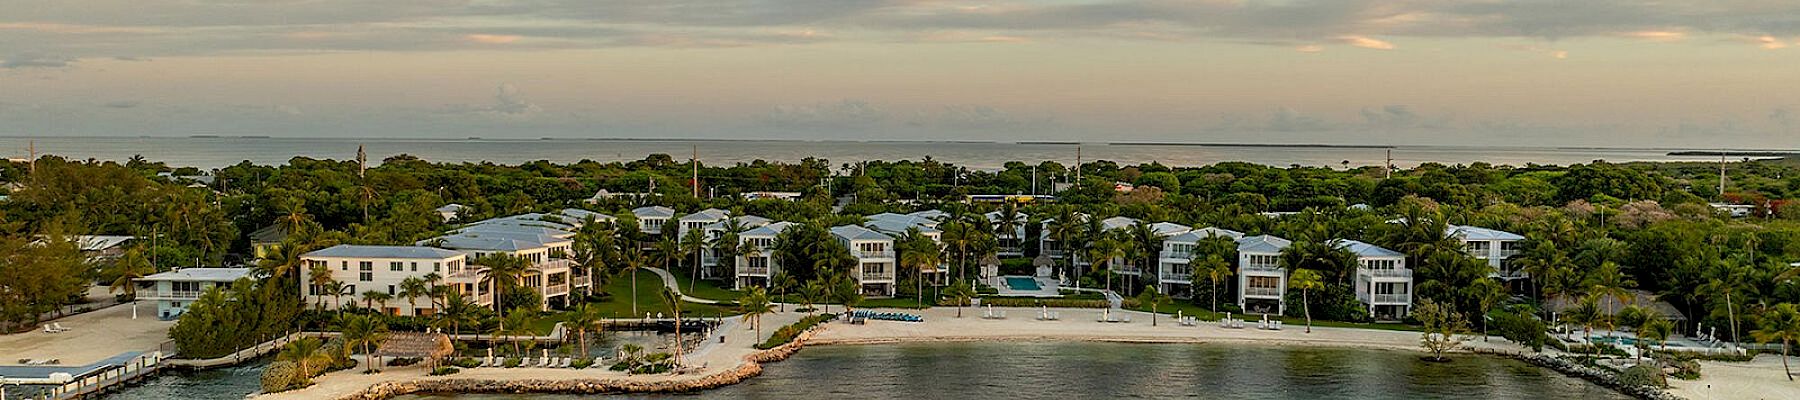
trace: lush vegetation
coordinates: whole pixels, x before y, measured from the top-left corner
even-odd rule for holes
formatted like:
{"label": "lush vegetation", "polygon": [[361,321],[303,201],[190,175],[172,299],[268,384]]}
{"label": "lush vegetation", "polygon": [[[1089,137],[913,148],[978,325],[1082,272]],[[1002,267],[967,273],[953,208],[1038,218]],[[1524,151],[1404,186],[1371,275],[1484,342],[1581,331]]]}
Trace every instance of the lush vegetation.
{"label": "lush vegetation", "polygon": [[761,343],[754,345],[758,349],[769,349],[781,346],[791,342],[801,334],[819,324],[835,319],[838,314],[818,314],[807,316],[792,324],[780,328],[773,332],[770,337]]}

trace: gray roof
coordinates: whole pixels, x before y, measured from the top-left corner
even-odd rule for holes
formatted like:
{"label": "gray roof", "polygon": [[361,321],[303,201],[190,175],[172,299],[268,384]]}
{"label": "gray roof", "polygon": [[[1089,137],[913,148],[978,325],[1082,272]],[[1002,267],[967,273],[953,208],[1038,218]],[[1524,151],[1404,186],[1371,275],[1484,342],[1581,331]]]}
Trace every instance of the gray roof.
{"label": "gray roof", "polygon": [[1184,225],[1168,222],[1158,222],[1150,225],[1153,231],[1160,235],[1167,236],[1186,232],[1192,230],[1192,228]]}
{"label": "gray roof", "polygon": [[492,234],[470,233],[439,237],[419,242],[420,245],[431,244],[451,249],[475,251],[521,251],[544,247],[544,243],[510,237],[504,234]]}
{"label": "gray roof", "polygon": [[1239,253],[1246,253],[1278,254],[1291,245],[1291,241],[1278,237],[1270,235],[1258,235],[1245,237],[1237,240]]}
{"label": "gray roof", "polygon": [[195,281],[218,282],[231,282],[249,275],[253,271],[249,268],[183,268],[146,276],[136,280],[141,281]]}
{"label": "gray roof", "polygon": [[[983,215],[991,221],[1000,221],[1004,216],[1001,211],[991,211]],[[1015,212],[1016,221],[1023,222],[1029,219],[1029,214],[1022,212]]]}
{"label": "gray roof", "polygon": [[891,241],[892,237],[882,233],[857,225],[843,225],[830,228],[831,233],[835,236],[842,239],[852,241],[886,240]]}
{"label": "gray roof", "polygon": [[452,203],[437,208],[436,211],[441,212],[460,212],[467,208],[467,207],[460,204]]}
{"label": "gray roof", "polygon": [[1115,217],[1107,218],[1102,220],[1101,223],[1106,230],[1120,229],[1128,226],[1135,225],[1139,220],[1132,218],[1121,216],[1117,216]]}
{"label": "gray roof", "polygon": [[776,236],[789,227],[796,223],[782,221],[784,222],[775,222],[748,230],[740,234],[740,237],[745,236]]}
{"label": "gray roof", "polygon": [[602,222],[615,221],[617,219],[613,216],[597,212],[575,208],[566,208],[557,212],[559,214],[575,218],[578,221],[584,221],[591,217],[593,221]]}
{"label": "gray roof", "polygon": [[1183,242],[1196,242],[1211,237],[1221,237],[1234,240],[1244,237],[1242,233],[1235,231],[1213,227],[1196,229],[1173,236],[1167,239],[1168,241]]}
{"label": "gray roof", "polygon": [[1485,228],[1471,226],[1453,225],[1448,228],[1446,233],[1451,236],[1459,237],[1463,240],[1478,241],[1516,241],[1525,239],[1523,236],[1508,232]]}
{"label": "gray roof", "polygon": [[673,217],[675,211],[671,208],[660,206],[647,206],[634,209],[631,211],[637,218],[668,218]]}
{"label": "gray roof", "polygon": [[942,231],[930,226],[909,223],[905,221],[889,219],[873,219],[863,225],[877,231],[895,236],[903,234],[909,229],[916,228],[922,233],[937,233]]}
{"label": "gray roof", "polygon": [[390,246],[356,245],[343,244],[307,253],[303,256],[312,257],[374,258],[413,259],[442,259],[454,257],[462,253],[454,251],[431,247],[419,246]]}
{"label": "gray roof", "polygon": [[948,217],[950,215],[943,211],[935,209],[928,210],[923,210],[905,214],[908,216],[937,220],[941,220]]}
{"label": "gray roof", "polygon": [[576,228],[570,221],[575,218],[558,214],[528,213],[479,221],[468,224],[468,226],[493,225],[506,225],[521,226],[544,227],[567,231],[572,231]]}
{"label": "gray roof", "polygon": [[682,216],[679,220],[684,221],[709,221],[722,220],[731,216],[729,211],[713,208],[703,210]]}
{"label": "gray roof", "polygon": [[80,246],[82,251],[96,251],[116,247],[134,239],[132,236],[102,235],[80,235],[69,238]]}
{"label": "gray roof", "polygon": [[[475,225],[452,231],[452,234],[490,234],[521,235],[540,236],[553,239],[558,236],[571,234],[570,232],[562,230],[550,228],[529,226],[507,225]],[[543,242],[557,241],[555,240],[548,240]]]}
{"label": "gray roof", "polygon": [[727,221],[735,221],[741,225],[748,228],[752,228],[768,224],[773,221],[767,218],[751,215],[745,215],[732,218],[728,220],[711,223],[704,226],[703,229],[710,230],[718,230],[722,231],[726,229]]}
{"label": "gray roof", "polygon": [[1360,241],[1348,239],[1335,239],[1327,243],[1331,245],[1345,248],[1356,254],[1360,257],[1405,257],[1403,253],[1398,252]]}

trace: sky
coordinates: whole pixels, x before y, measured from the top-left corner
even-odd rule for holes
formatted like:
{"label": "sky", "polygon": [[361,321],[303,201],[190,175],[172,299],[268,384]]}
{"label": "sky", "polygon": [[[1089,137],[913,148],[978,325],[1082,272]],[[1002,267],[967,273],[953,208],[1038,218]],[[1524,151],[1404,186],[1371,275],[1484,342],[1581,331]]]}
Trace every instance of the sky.
{"label": "sky", "polygon": [[1800,148],[1800,2],[1789,0],[1064,0],[1022,1],[850,0],[728,1],[724,0],[0,0],[0,136],[264,135],[281,137],[688,138],[886,140],[1035,140],[1660,147]]}

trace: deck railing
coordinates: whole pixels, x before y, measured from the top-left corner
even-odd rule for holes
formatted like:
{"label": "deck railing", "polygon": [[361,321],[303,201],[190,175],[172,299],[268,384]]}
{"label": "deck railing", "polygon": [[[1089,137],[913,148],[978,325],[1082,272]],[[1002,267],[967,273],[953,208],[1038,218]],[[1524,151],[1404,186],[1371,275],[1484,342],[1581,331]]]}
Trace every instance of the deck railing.
{"label": "deck railing", "polygon": [[1242,289],[1245,296],[1266,297],[1279,297],[1283,295],[1281,288],[1265,287],[1246,287]]}

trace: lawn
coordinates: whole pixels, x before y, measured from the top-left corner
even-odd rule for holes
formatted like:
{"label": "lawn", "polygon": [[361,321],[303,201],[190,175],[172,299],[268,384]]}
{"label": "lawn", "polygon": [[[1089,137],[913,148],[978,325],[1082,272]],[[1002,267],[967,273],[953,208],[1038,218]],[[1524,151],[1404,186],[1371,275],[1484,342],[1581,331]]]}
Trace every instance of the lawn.
{"label": "lawn", "polygon": [[[1159,313],[1173,315],[1178,311],[1184,316],[1192,316],[1211,321],[1221,319],[1224,313],[1214,313],[1202,306],[1178,300],[1160,306],[1156,309]],[[1330,327],[1372,329],[1404,331],[1419,331],[1420,327],[1398,323],[1359,323],[1314,319],[1312,325],[1316,327]],[[1304,317],[1280,317],[1284,324],[1293,327],[1303,327],[1306,322]],[[1257,314],[1235,314],[1232,318],[1245,319],[1259,318]],[[1138,311],[1149,312],[1151,308],[1144,306],[1128,308]]]}
{"label": "lawn", "polygon": [[727,301],[736,302],[743,293],[720,286],[720,282],[708,280],[701,280],[695,283],[691,278],[692,271],[671,270],[670,272],[675,278],[684,294],[698,298],[719,301]]}
{"label": "lawn", "polygon": [[[639,270],[635,275],[637,283],[637,313],[632,313],[632,284],[630,279],[612,279],[602,289],[609,294],[607,301],[592,303],[602,315],[608,318],[620,318],[641,317],[644,313],[668,315],[671,310],[660,294],[664,287],[661,277],[652,272]],[[700,316],[711,317],[721,315],[734,315],[740,313],[735,306],[714,305],[682,302],[682,313],[686,316]]]}

